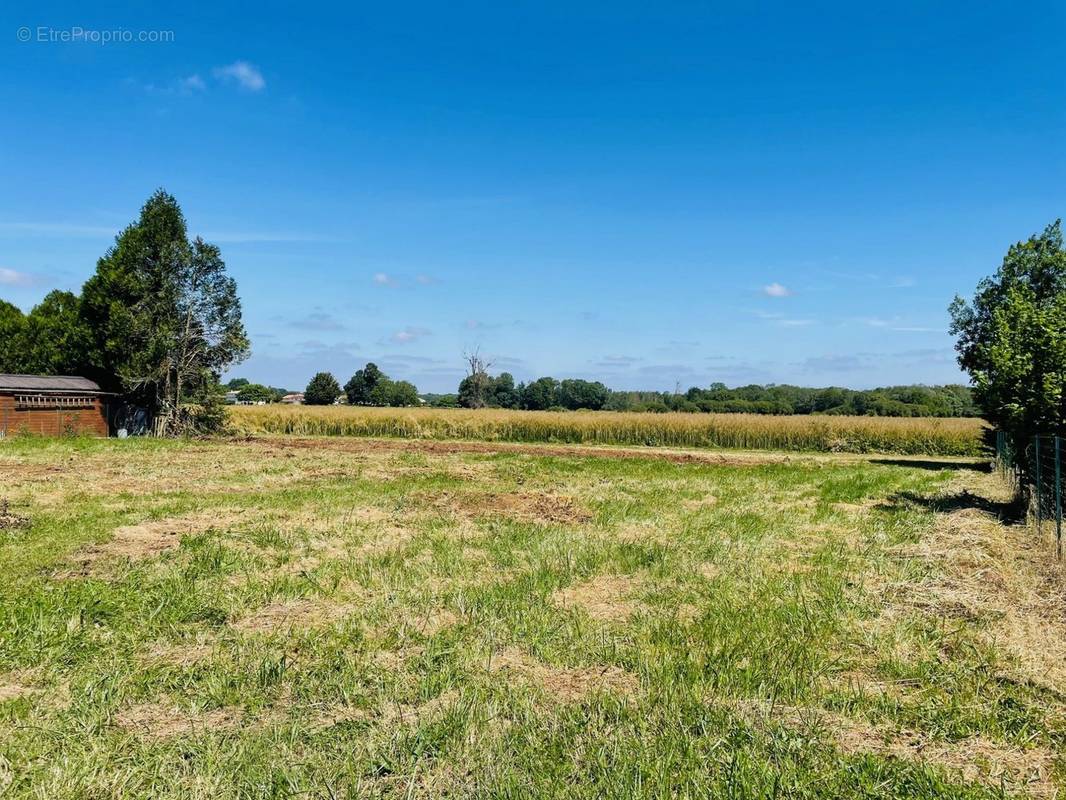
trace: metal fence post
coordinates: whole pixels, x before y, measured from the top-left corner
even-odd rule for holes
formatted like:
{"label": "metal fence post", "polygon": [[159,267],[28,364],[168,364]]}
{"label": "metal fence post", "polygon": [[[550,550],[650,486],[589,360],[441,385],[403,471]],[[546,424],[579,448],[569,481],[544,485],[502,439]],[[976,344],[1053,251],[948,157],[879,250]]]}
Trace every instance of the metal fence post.
{"label": "metal fence post", "polygon": [[1035,479],[1036,501],[1036,526],[1038,534],[1042,534],[1042,523],[1041,470],[1040,441],[1039,435],[1034,437],[1035,459]]}
{"label": "metal fence post", "polygon": [[1062,520],[1061,485],[1061,462],[1060,451],[1061,437],[1056,435],[1054,440],[1055,448],[1055,507],[1056,529],[1056,548],[1057,556],[1061,561],[1062,555],[1061,526]]}

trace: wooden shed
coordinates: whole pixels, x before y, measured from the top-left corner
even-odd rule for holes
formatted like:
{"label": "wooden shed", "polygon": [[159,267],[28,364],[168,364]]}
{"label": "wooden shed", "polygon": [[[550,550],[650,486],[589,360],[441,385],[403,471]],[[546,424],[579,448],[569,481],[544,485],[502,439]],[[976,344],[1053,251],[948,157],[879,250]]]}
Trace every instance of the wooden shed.
{"label": "wooden shed", "polygon": [[108,418],[108,401],[111,395],[102,391],[95,382],[83,377],[0,374],[0,437],[25,433],[49,436],[76,434],[99,436],[107,436],[109,432]]}

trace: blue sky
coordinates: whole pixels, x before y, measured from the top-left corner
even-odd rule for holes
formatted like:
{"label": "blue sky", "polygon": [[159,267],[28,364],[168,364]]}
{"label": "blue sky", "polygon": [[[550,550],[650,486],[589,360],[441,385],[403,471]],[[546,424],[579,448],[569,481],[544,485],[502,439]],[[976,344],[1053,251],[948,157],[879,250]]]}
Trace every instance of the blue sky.
{"label": "blue sky", "polygon": [[[477,346],[518,378],[584,376],[621,388],[672,389],[716,381],[856,386],[960,380],[947,331],[947,303],[996,268],[1006,248],[1062,214],[1066,197],[1066,115],[1061,4],[845,3],[543,3],[355,4],[299,9],[289,4],[159,6],[14,2],[0,10],[0,105],[0,296],[27,310],[52,286],[77,290],[117,232],[160,185],[178,197],[194,233],[218,243],[240,288],[254,353],[234,374],[298,388],[318,369],[331,369],[343,381],[368,359],[428,391],[453,389],[461,374],[463,351]],[[60,40],[77,26],[86,31],[165,31],[166,42]]]}

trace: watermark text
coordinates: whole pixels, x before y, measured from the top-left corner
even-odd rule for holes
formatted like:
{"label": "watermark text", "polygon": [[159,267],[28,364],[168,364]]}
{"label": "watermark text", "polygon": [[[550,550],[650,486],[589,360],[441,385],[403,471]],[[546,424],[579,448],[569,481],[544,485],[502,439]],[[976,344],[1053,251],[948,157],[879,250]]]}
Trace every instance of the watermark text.
{"label": "watermark text", "polygon": [[16,37],[19,42],[30,43],[82,43],[98,45],[142,43],[171,43],[175,41],[175,34],[173,30],[135,30],[122,28],[110,29],[93,29],[76,26],[62,28],[49,26],[22,26],[17,29]]}

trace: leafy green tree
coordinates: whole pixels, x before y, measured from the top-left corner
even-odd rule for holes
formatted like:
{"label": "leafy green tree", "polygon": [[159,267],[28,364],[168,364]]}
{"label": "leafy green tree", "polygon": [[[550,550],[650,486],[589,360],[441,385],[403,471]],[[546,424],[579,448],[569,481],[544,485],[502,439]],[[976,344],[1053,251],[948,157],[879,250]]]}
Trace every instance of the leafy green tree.
{"label": "leafy green tree", "polygon": [[1040,234],[1011,246],[995,275],[981,280],[971,304],[957,296],[950,308],[960,366],[972,377],[974,396],[986,419],[1009,434],[1021,453],[1034,433],[1066,434],[1066,258],[1060,221],[1054,222]]}
{"label": "leafy green tree", "polygon": [[22,348],[25,344],[22,335],[25,324],[25,317],[19,308],[8,302],[0,300],[0,372],[13,373],[20,373],[26,371],[23,362]]}
{"label": "leafy green tree", "polygon": [[560,383],[557,394],[557,403],[565,408],[573,410],[581,409],[598,410],[602,409],[607,402],[608,390],[606,386],[599,382],[592,382],[576,379],[567,379]]}
{"label": "leafy green tree", "polygon": [[395,381],[390,405],[407,407],[408,406],[417,406],[421,404],[417,388],[413,383],[406,381]]}
{"label": "leafy green tree", "polygon": [[358,370],[343,387],[349,403],[353,405],[363,405],[374,404],[371,397],[380,382],[389,378],[373,363],[367,363],[363,369]]}
{"label": "leafy green tree", "polygon": [[558,405],[558,397],[559,383],[552,377],[542,377],[525,385],[521,395],[521,407],[530,410],[545,410]]}
{"label": "leafy green tree", "polygon": [[81,315],[92,335],[91,354],[94,375],[105,387],[132,395],[164,418],[176,418],[177,410],[188,400],[201,401],[213,392],[219,374],[248,355],[249,344],[243,326],[235,282],[226,273],[219,249],[198,238],[190,243],[183,214],[175,199],[160,189],[147,201],[138,220],[121,232],[83,288]]}
{"label": "leafy green tree", "polygon": [[277,401],[276,391],[262,384],[247,383],[240,387],[237,396],[238,401],[256,403],[271,403]]}
{"label": "leafy green tree", "polygon": [[512,409],[520,407],[520,395],[515,383],[513,375],[508,372],[504,372],[492,380],[489,390],[490,399],[489,404],[495,407]]}
{"label": "leafy green tree", "polygon": [[231,391],[236,390],[240,390],[242,387],[247,386],[252,382],[245,378],[233,378],[225,386],[226,389]]}
{"label": "leafy green tree", "polygon": [[69,292],[56,290],[51,292],[27,315],[16,345],[20,352],[21,369],[27,373],[53,375],[79,375],[90,369],[89,356],[91,333],[81,318],[79,297]]}
{"label": "leafy green tree", "polygon": [[398,407],[419,405],[419,399],[416,387],[412,383],[405,381],[395,381],[385,378],[380,381],[371,394],[371,404],[378,406],[389,406]]}
{"label": "leafy green tree", "polygon": [[458,395],[454,393],[446,393],[442,394],[432,393],[424,393],[421,397],[425,400],[427,405],[431,407],[442,408],[454,408],[459,406]]}
{"label": "leafy green tree", "polygon": [[377,381],[365,404],[374,406],[383,407],[392,405],[392,395],[394,387],[394,382],[385,375]]}
{"label": "leafy green tree", "polygon": [[308,405],[333,405],[341,393],[341,388],[332,374],[328,372],[319,372],[311,379],[304,392],[304,403]]}

